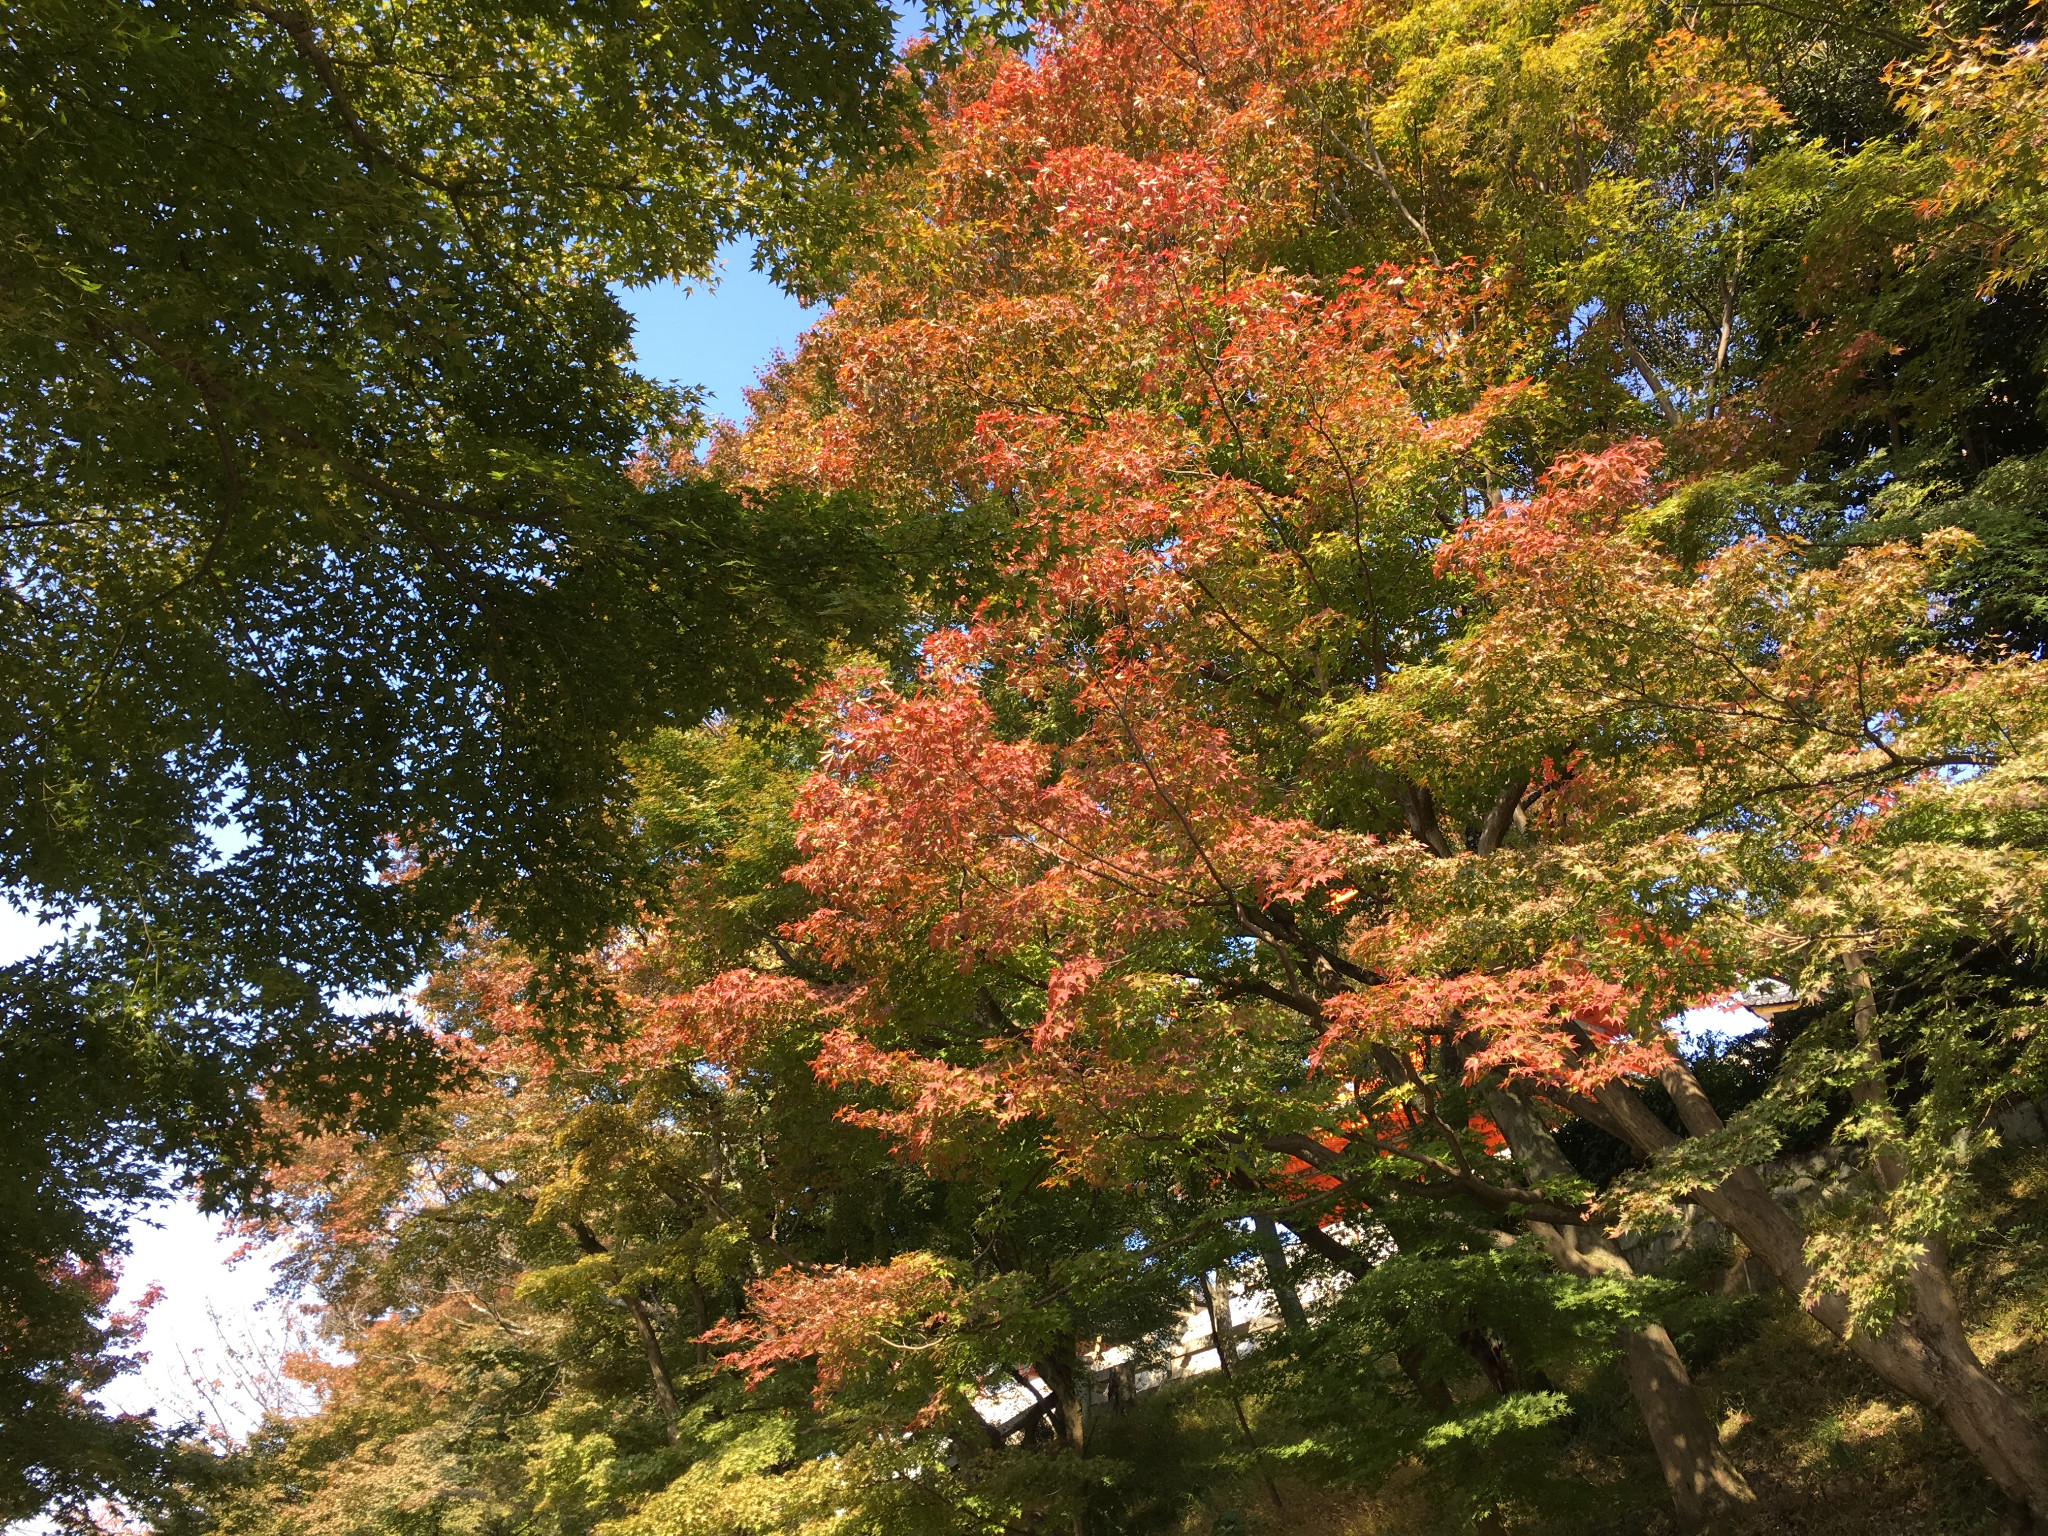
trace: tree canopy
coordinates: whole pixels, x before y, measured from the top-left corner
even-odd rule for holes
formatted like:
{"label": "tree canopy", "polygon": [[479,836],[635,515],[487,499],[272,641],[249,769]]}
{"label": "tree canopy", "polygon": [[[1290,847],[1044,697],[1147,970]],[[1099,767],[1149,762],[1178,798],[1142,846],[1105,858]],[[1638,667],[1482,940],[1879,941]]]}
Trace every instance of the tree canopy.
{"label": "tree canopy", "polygon": [[[451,916],[482,906],[539,951],[574,954],[634,910],[634,858],[624,840],[622,747],[651,729],[787,695],[801,660],[832,636],[871,636],[895,589],[855,506],[800,495],[742,498],[707,481],[643,489],[626,474],[633,446],[687,413],[689,400],[636,374],[616,285],[707,273],[721,240],[791,226],[810,186],[901,151],[915,132],[884,6],[358,6],[56,1],[9,8],[0,49],[0,497],[4,497],[0,881],[14,903],[82,927],[0,978],[0,1036],[11,1114],[3,1160],[10,1243],[0,1293],[26,1332],[7,1346],[9,1447],[63,1402],[79,1294],[65,1265],[96,1263],[135,1199],[174,1174],[220,1196],[254,1191],[269,1159],[257,1094],[330,1115],[419,1098],[438,1074],[436,1050],[393,1002],[434,959]],[[67,1460],[66,1440],[99,1433],[77,1405],[0,1496],[5,1518],[97,1485],[97,1452]]]}
{"label": "tree canopy", "polygon": [[[1921,1498],[1920,1516],[2048,1527],[2048,1378],[2003,1329],[2048,1274],[2026,1118],[2048,1091],[2040,1027],[2048,460],[2048,89],[2035,10],[1958,7],[1102,0],[1035,22],[1022,49],[970,21],[892,74],[872,16],[814,54],[720,17],[521,18],[519,31],[236,12],[219,41],[279,71],[252,99],[319,139],[348,195],[403,200],[416,245],[365,235],[222,309],[237,263],[179,262],[180,216],[150,203],[148,257],[89,236],[76,260],[21,442],[21,557],[22,674],[20,889],[99,912],[91,934],[18,970],[22,1052],[105,1051],[148,1104],[39,1098],[78,1202],[177,1157],[248,1193],[347,1362],[295,1361],[324,1404],[216,1458],[131,1428],[172,1519],[243,1532],[1137,1532],[1400,1519],[1452,1531],[1781,1526],[1818,1474],[1770,1447],[1767,1337],[1921,1430],[1943,1471],[1841,1498]],[[830,308],[753,395],[750,420],[710,430],[629,371],[609,282],[687,269],[743,219]],[[73,1322],[106,1302],[95,1231],[30,1249]],[[1744,997],[1773,1016],[1752,1038],[1702,1049],[1676,1021]],[[316,245],[360,226],[293,181],[272,217]],[[462,109],[409,48],[506,86]],[[335,1011],[341,991],[402,988],[427,985],[382,1019]],[[264,207],[262,186],[217,200],[224,231]],[[130,1324],[105,1318],[84,1342],[112,1359]]]}

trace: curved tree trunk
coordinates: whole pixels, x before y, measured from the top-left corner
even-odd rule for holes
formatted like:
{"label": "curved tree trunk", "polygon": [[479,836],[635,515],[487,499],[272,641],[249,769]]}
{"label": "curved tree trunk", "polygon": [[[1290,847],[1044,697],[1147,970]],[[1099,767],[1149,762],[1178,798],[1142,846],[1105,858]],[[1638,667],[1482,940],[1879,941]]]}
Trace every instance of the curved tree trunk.
{"label": "curved tree trunk", "polygon": [[1683,1529],[1710,1529],[1718,1518],[1755,1505],[1755,1494],[1721,1446],[1717,1430],[1707,1416],[1669,1333],[1660,1322],[1639,1330],[1620,1330],[1623,1372],[1649,1432]]}
{"label": "curved tree trunk", "polygon": [[[2024,1528],[2048,1529],[2048,1438],[2016,1397],[1987,1374],[1968,1340],[1950,1284],[1945,1246],[1936,1241],[1923,1245],[1910,1277],[1913,1305],[1879,1335],[1852,1324],[1844,1296],[1812,1290],[1813,1272],[1805,1260],[1805,1232],[1796,1219],[1773,1199],[1756,1168],[1745,1166],[1713,1189],[1694,1190],[1690,1197],[1740,1239],[1802,1303],[1803,1308],[1897,1390],[1937,1412],[2016,1508],[2025,1511]],[[1671,1149],[1681,1139],[1647,1110],[1633,1092],[1617,1082],[1600,1090],[1594,1102],[1579,1101],[1572,1107],[1649,1159]],[[1687,1130],[1701,1136],[1723,1128],[1690,1070],[1678,1066],[1664,1075]]]}
{"label": "curved tree trunk", "polygon": [[[1654,1322],[1642,1330],[1622,1329],[1619,1334],[1624,1374],[1649,1433],[1682,1527],[1696,1531],[1755,1504],[1755,1495],[1723,1449],[1666,1328]],[[1495,1120],[1518,1162],[1538,1180],[1572,1176],[1575,1172],[1534,1110],[1512,1093],[1496,1092],[1489,1097]],[[1526,1224],[1561,1270],[1588,1278],[1633,1277],[1633,1268],[1608,1239],[1587,1228],[1564,1228],[1530,1220]]]}

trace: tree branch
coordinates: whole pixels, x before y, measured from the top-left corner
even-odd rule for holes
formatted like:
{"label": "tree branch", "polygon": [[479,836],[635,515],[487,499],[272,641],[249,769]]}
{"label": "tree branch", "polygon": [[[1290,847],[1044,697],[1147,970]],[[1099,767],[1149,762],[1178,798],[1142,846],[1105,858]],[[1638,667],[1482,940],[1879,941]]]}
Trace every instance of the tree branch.
{"label": "tree branch", "polygon": [[1452,857],[1453,850],[1441,827],[1431,792],[1425,784],[1403,780],[1400,801],[1409,832],[1438,858]]}
{"label": "tree branch", "polygon": [[1661,412],[1672,427],[1681,426],[1683,419],[1672,398],[1630,332],[1623,310],[1617,306],[1608,305],[1607,311],[1613,318],[1622,350],[1633,368],[1644,380]]}
{"label": "tree branch", "polygon": [[408,178],[449,195],[452,191],[448,184],[421,171],[397,157],[362,118],[329,53],[319,43],[311,18],[301,12],[252,4],[247,9],[279,26],[291,39],[295,49],[306,62],[326,90],[346,134],[368,158],[400,172]]}
{"label": "tree branch", "polygon": [[1503,790],[1481,827],[1475,851],[1482,855],[1493,853],[1514,823],[1515,814],[1520,808],[1529,783],[1529,773],[1517,771]]}
{"label": "tree branch", "polygon": [[1409,208],[1384,164],[1371,129],[1369,113],[1361,114],[1361,132],[1371,160],[1362,159],[1350,146],[1341,132],[1333,131],[1331,137],[1341,152],[1355,165],[1373,175],[1386,191],[1398,212],[1422,242],[1432,265],[1440,269],[1443,265],[1426,222]]}

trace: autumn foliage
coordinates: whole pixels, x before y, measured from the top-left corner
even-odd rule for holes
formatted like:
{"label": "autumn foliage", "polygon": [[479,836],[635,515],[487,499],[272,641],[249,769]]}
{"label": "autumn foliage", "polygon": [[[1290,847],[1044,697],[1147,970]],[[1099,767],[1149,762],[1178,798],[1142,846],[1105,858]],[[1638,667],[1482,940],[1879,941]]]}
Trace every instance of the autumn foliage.
{"label": "autumn foliage", "polygon": [[[699,461],[691,437],[647,444],[636,473],[862,498],[885,512],[917,613],[896,647],[840,653],[788,714],[666,732],[638,749],[639,828],[666,892],[594,956],[582,1013],[533,985],[531,959],[479,921],[423,996],[466,1084],[397,1135],[313,1143],[285,1181],[303,1260],[361,1354],[328,1419],[387,1391],[385,1338],[430,1340],[434,1391],[483,1404],[528,1461],[490,1496],[581,1530],[807,1530],[828,1506],[849,1530],[1167,1529],[1196,1496],[1152,1494],[1136,1388],[1209,1348],[1230,1448],[1202,1453],[1273,1506],[1416,1466],[1447,1529],[1542,1521],[1586,1494],[1567,1447],[1588,1391],[1634,1401],[1635,1519],[1739,1530],[1780,1475],[1720,1443],[1693,1340],[1739,1326],[1731,1274],[1955,1438],[1982,1506],[2048,1520],[2048,1442],[2025,1380],[1973,1341],[1953,1282],[2013,1107],[2048,1090],[2034,969],[2048,880],[2040,817],[2048,723],[2023,498],[2048,429],[1962,379],[1986,357],[2039,391],[2038,323],[2036,44],[2012,17],[1937,59],[1893,22],[1470,0],[1387,6],[1113,0],[1036,24],[1031,47],[924,56],[930,137],[916,162],[841,189],[868,232],[834,256],[841,294]],[[1747,998],[1781,1015],[1746,1044],[1703,1053],[1679,1021]],[[1275,1332],[1241,1359],[1225,1285],[1233,1269],[1269,1296]],[[1823,1201],[1772,1193],[1790,1154],[1839,1171]],[[1651,1275],[1659,1234],[1697,1234],[1702,1212],[1722,1243]],[[2010,166],[1975,158],[1960,123],[1995,124]],[[347,1454],[447,1429],[440,1409]],[[436,1479],[487,1454],[443,1437]]]}

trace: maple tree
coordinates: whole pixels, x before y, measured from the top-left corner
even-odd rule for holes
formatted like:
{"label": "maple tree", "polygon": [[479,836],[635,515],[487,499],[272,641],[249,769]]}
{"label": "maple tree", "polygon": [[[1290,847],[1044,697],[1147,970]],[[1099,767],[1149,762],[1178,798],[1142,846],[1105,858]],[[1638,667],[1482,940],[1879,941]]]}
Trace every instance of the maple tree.
{"label": "maple tree", "polygon": [[[1008,1454],[967,1405],[973,1381],[1003,1361],[1038,1360],[1049,1378],[1085,1323],[1114,1335],[1155,1330],[1176,1296],[1172,1273],[1141,1274],[1076,1300],[1060,1269],[1126,1232],[1133,1201],[1091,1192],[1044,1190],[1028,1141],[949,1187],[897,1166],[809,1071],[818,1028],[795,980],[754,975],[743,960],[761,948],[763,906],[785,905],[793,742],[722,729],[667,743],[645,766],[649,817],[683,862],[673,908],[660,928],[616,947],[604,960],[621,1005],[616,1034],[568,1060],[550,1046],[551,1023],[520,998],[531,968],[488,934],[477,934],[468,962],[437,980],[428,999],[438,1026],[471,1068],[466,1086],[382,1135],[306,1137],[299,1161],[278,1176],[276,1220],[298,1237],[290,1272],[328,1298],[326,1326],[354,1360],[310,1366],[328,1398],[321,1416],[258,1437],[218,1506],[231,1529],[267,1530],[297,1521],[371,1530],[432,1513],[452,1486],[472,1490],[475,1517],[577,1530],[607,1519],[632,1529],[711,1528],[737,1508],[793,1527],[825,1508],[858,1509],[881,1530],[947,1529],[959,1499],[1022,1515],[1075,1500],[1069,1461],[1030,1450]],[[779,1357],[801,1362],[826,1345],[816,1367],[746,1384],[713,1355],[747,1306],[784,1327]],[[913,1355],[909,1370],[868,1369],[873,1334],[916,1333],[934,1307],[978,1322],[945,1354]],[[829,1447],[836,1459],[792,1477],[790,1466]],[[1008,1431],[1030,1432],[1057,1412],[1040,1406]],[[985,1447],[958,1454],[964,1424]]]}
{"label": "maple tree", "polygon": [[118,1266],[104,1259],[88,1263],[69,1258],[50,1262],[41,1278],[54,1302],[12,1317],[0,1341],[0,1384],[15,1441],[0,1486],[0,1507],[17,1511],[50,1509],[72,1524],[91,1520],[95,1502],[116,1488],[140,1511],[177,1526],[181,1501],[163,1496],[185,1478],[203,1474],[202,1459],[186,1447],[166,1444],[148,1414],[105,1414],[83,1399],[84,1392],[102,1389],[140,1362],[139,1344],[149,1312],[163,1298],[153,1287],[128,1306],[117,1305]]}
{"label": "maple tree", "polygon": [[[1979,1356],[1953,1283],[2004,1110],[2048,1088],[2039,1041],[2040,764],[2048,718],[2038,654],[2040,466],[2039,57],[2026,16],[1460,3],[1280,6],[1257,0],[1115,0],[1045,22],[1030,55],[975,49],[931,78],[931,144],[922,160],[842,187],[868,234],[832,254],[843,293],[701,463],[688,426],[643,446],[639,481],[857,499],[916,569],[915,651],[846,652],[780,728],[714,724],[640,749],[638,830],[672,884],[591,960],[614,1005],[598,1033],[562,1036],[516,943],[483,925],[431,995],[439,1028],[479,1076],[406,1129],[310,1144],[291,1197],[308,1264],[353,1349],[324,1413],[258,1448],[240,1520],[279,1530],[299,1496],[339,1523],[368,1487],[409,1518],[449,1488],[482,1488],[491,1519],[652,1536],[668,1531],[1150,1529],[1186,1507],[1145,1493],[1148,1462],[1233,1468],[1282,1521],[1304,1478],[1374,1478],[1419,1461],[1446,1526],[1500,1530],[1594,1500],[1562,1450],[1588,1379],[1621,1381],[1682,1526],[1737,1529],[1759,1494],[1691,1380],[1720,1298],[1638,1271],[1636,1240],[1703,1208],[1807,1318],[1950,1432],[2017,1529],[2048,1520],[2048,1440],[2010,1365]],[[1157,1352],[1180,1311],[1207,1322],[1220,1441],[1091,1406],[1108,1347]],[[1688,1054],[1671,1021],[1767,977],[1795,1004],[1752,1046]],[[1283,1326],[1242,1360],[1216,1292],[1230,1266],[1259,1277]],[[1781,1153],[1825,1145],[1843,1172],[1819,1202],[1780,1202],[1763,1175]]]}
{"label": "maple tree", "polygon": [[[798,803],[811,858],[796,873],[834,907],[798,930],[862,983],[857,1026],[826,1042],[826,1071],[891,1087],[898,1106],[864,1116],[929,1158],[968,1116],[1042,1119],[1077,1175],[1111,1177],[1124,1105],[1139,1135],[1343,1134],[1368,1113],[1301,1094],[1297,1062],[1429,1103],[1409,1061],[1421,1040],[1459,1047],[1468,1082],[1500,1069],[1570,1105],[1626,1100],[1628,1077],[1685,1078],[1655,1022],[1757,970],[1793,969],[1822,996],[1873,966],[1879,940],[1911,946],[1971,924],[2010,944],[2032,856],[2009,848],[1932,902],[1917,888],[1945,835],[1842,882],[1870,901],[1861,937],[1772,946],[1716,929],[1716,891],[1783,902],[1823,931],[1843,899],[1804,884],[1834,847],[1757,834],[1743,846],[1784,860],[1712,877],[1701,833],[1732,816],[1890,845],[1878,825],[1940,815],[1967,844],[1969,806],[2024,807],[2038,685],[2023,665],[1936,647],[1923,556],[1898,549],[1815,563],[1792,529],[1816,526],[1799,487],[1760,455],[1812,429],[1774,404],[1786,374],[1852,370],[1879,338],[1803,337],[1762,366],[1757,308],[1787,302],[1782,273],[1745,274],[1741,249],[1798,212],[1772,185],[1824,156],[1720,39],[1680,29],[1630,50],[1633,13],[1599,14],[1519,57],[1409,59],[1364,135],[1440,110],[1443,72],[1495,71],[1502,93],[1454,122],[1443,189],[1370,151],[1373,172],[1428,263],[1306,284],[1264,264],[1296,206],[1265,194],[1275,159],[1311,155],[1320,123],[1276,120],[1328,78],[1231,80],[1284,52],[1288,23],[1234,33],[1205,8],[1135,18],[1108,8],[1052,68],[1000,75],[938,167],[931,234],[909,233],[916,289],[891,285],[892,262],[858,284],[734,450],[746,472],[864,485],[967,502],[1010,497],[1020,586],[929,643],[922,689],[905,695],[849,677],[834,780]],[[2042,1509],[2040,1430],[1983,1372],[1953,1323],[1929,1190],[1954,1177],[1938,1155],[1917,1197],[1892,1156],[1871,1154],[1905,1221],[1817,1239],[1810,1250],[1749,1174],[1752,1210],[1710,1205],[1891,1382],[1941,1410],[2011,1499]],[[1526,437],[1566,383],[1483,311],[1491,274],[1463,312],[1442,254],[1513,216],[1515,238],[1494,245],[1538,307],[1608,341],[1613,427],[1648,405],[1683,451],[1657,495],[1655,442],[1559,461],[1527,500],[1464,523],[1434,565],[1502,615],[1434,655],[1425,549],[1458,496],[1492,502],[1495,478],[1535,480]],[[889,1048],[905,1011],[886,978],[918,946],[949,949],[1035,1022],[987,1040],[988,1060]],[[1133,98],[1181,106],[1175,138],[1151,124],[1140,154],[1069,100],[1129,25],[1184,29]],[[1460,843],[1528,883],[1443,876],[1489,944],[1463,953],[1431,927],[1426,887],[1387,846],[1346,842],[1397,811],[1417,844],[1455,866]],[[1962,1051],[1918,1045],[1950,1071],[1925,1149],[1982,1125],[1995,1098],[2039,1077],[2030,1056]],[[1542,187],[1543,130],[1611,70],[1627,94],[1600,103],[1601,171]],[[1674,753],[1699,787],[1604,829],[1595,764],[1654,795],[1654,752]],[[1530,813],[1556,802],[1580,812],[1560,863],[1612,861],[1598,886],[1568,886],[1504,845],[1547,841]],[[1039,224],[991,292],[961,252],[1006,246],[1027,218]],[[1390,916],[1341,929],[1316,907],[1377,885]],[[1327,1026],[1307,1058],[1251,998]],[[1022,314],[1079,342],[1037,355],[1010,340]],[[1425,9],[1374,36],[1397,60],[1436,19]],[[1719,317],[1692,302],[1704,228]],[[1535,740],[1489,731],[1488,707],[1541,724]],[[1586,75],[1523,89],[1569,47]],[[1589,931],[1548,930],[1561,888]],[[1581,523],[1638,509],[1633,540]],[[1889,1255],[1889,1301],[1871,1296],[1872,1250]],[[1672,1134],[1634,1127],[1638,1153],[1665,1153]],[[1255,1102],[1261,1078],[1292,1093],[1277,1112]],[[1261,113],[1254,166],[1232,134]],[[934,286],[927,248],[968,278]],[[1466,1157],[1433,1166],[1482,1192]],[[1529,217],[1531,191],[1549,192],[1549,231]],[[1667,672],[1639,698],[1630,667]],[[1698,1491],[1742,1494],[1715,1468]],[[1772,1150],[1754,1135],[1729,1171]],[[1822,399],[1839,420],[1868,403]],[[1186,111],[1191,76],[1210,115]],[[987,206],[1008,171],[1012,204]]]}
{"label": "maple tree", "polygon": [[[1468,743],[1491,736],[1503,713],[1531,723],[1543,744],[1502,732],[1483,756],[1568,765],[1551,788],[1563,844],[1604,849],[1539,873],[1547,853],[1493,858],[1433,931],[1416,920],[1430,905],[1408,896],[1387,932],[1362,941],[1383,973],[1481,968],[1487,1008],[1396,981],[1396,1007],[1428,1006],[1481,1043],[1470,1065],[1496,1066],[1620,1136],[1718,1216],[1819,1319],[1896,1387],[1939,1410],[2016,1505],[2040,1506],[2044,1439],[2021,1402],[1984,1373],[1958,1321],[1944,1254],[1965,1221],[1957,1183],[2003,1099],[2040,1074],[2025,1002],[1986,998],[1941,959],[1967,946],[2022,952],[2040,853],[2030,826],[2043,723],[2032,663],[2016,658],[1971,659],[1926,643],[1942,541],[1869,550],[1816,570],[1792,541],[1745,537],[1690,572],[1651,536],[1615,526],[1653,500],[1638,453],[1616,475],[1575,463],[1538,500],[1490,519],[1454,557],[1501,564],[1478,588],[1513,600],[1438,663],[1407,675],[1357,714],[1390,713],[1407,751],[1416,701],[1449,684],[1457,696],[1421,707]],[[1678,1062],[1646,1067],[1667,1084],[1689,1139],[1661,1127],[1615,1078],[1589,1074],[1583,1017],[1517,1042],[1514,1007],[1498,1008],[1499,972],[1546,954],[1625,980],[1648,1022],[1740,975],[1791,973],[1814,1000],[1847,1000],[1839,1030],[1809,1029],[1769,1095],[1727,1125]],[[1855,1105],[1835,1134],[1865,1148],[1870,1185],[1805,1229],[1770,1199],[1753,1169],[1826,1094],[1846,1087]],[[1881,1023],[1879,975],[1942,988],[1941,1009]],[[1921,1076],[1898,1103],[1883,1041]],[[1454,777],[1462,754],[1439,735],[1437,759]],[[1368,1005],[1362,1021],[1383,1027],[1389,1013]],[[1387,720],[1363,729],[1391,741]]]}

